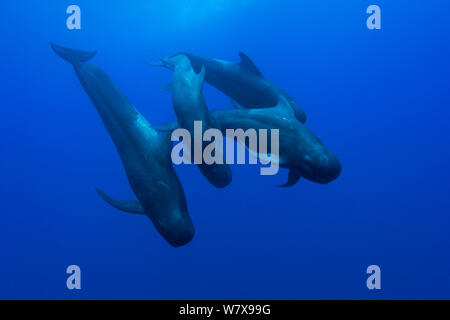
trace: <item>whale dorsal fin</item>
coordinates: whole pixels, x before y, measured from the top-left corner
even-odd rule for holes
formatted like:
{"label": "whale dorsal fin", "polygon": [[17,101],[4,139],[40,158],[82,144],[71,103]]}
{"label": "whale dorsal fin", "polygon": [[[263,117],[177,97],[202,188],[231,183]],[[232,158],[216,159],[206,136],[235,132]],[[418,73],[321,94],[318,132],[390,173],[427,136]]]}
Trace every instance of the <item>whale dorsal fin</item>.
{"label": "whale dorsal fin", "polygon": [[109,196],[101,190],[97,188],[96,189],[97,192],[103,200],[115,208],[125,212],[136,214],[145,214],[144,208],[141,205],[138,201],[134,200],[123,201],[114,199]]}
{"label": "whale dorsal fin", "polygon": [[241,59],[240,65],[252,73],[258,75],[258,76],[262,76],[262,74],[253,61],[244,53],[240,51],[238,53]]}
{"label": "whale dorsal fin", "polygon": [[278,186],[281,187],[290,187],[294,185],[299,181],[301,177],[300,174],[297,173],[291,170],[290,169],[288,176],[288,181],[283,185]]}

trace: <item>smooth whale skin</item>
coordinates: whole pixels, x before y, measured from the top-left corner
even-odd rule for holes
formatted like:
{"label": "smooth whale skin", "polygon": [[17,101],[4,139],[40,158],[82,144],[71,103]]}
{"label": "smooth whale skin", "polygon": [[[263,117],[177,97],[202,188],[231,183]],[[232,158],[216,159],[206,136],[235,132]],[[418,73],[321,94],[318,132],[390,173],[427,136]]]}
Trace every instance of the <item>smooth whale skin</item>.
{"label": "smooth whale skin", "polygon": [[[277,106],[283,97],[293,110],[295,116],[300,122],[305,123],[306,119],[306,114],[297,102],[287,93],[275,84],[265,78],[250,58],[246,54],[239,52],[241,60],[239,63],[224,61],[216,59],[211,59],[195,55],[190,53],[183,52],[173,55],[171,58],[181,55],[188,56],[195,71],[199,73],[203,65],[206,71],[205,76],[205,81],[227,95],[245,109],[268,108]],[[162,66],[173,70],[173,66],[168,61],[168,59],[162,59]]]}
{"label": "smooth whale skin", "polygon": [[147,215],[158,231],[169,244],[175,247],[184,245],[191,241],[194,235],[194,228],[188,211],[184,193],[180,182],[173,168],[170,156],[171,148],[170,136],[167,134],[159,135],[119,90],[105,72],[95,65],[85,62],[95,55],[95,52],[84,52],[61,47],[52,44],[52,48],[58,55],[72,64],[80,82],[93,103],[118,151],[130,185],[138,201],[119,201],[111,198],[100,190],[97,190],[103,199],[113,206],[123,211]]}
{"label": "smooth whale skin", "polygon": [[[298,121],[293,117],[288,115],[289,111],[289,103],[283,101],[277,107],[265,109],[221,110],[215,110],[211,112],[219,124],[220,128],[224,134],[226,129],[241,129],[245,130],[252,129],[266,129],[270,132],[271,129],[279,129],[279,166],[285,168],[289,169],[289,181],[282,187],[288,187],[296,184],[301,177],[314,182],[322,184],[326,184],[334,180],[340,175],[341,169],[341,164],[338,158],[330,151],[325,146],[315,134],[302,123]],[[267,149],[270,151],[270,144]],[[258,150],[251,150],[256,153]]]}
{"label": "smooth whale skin", "polygon": [[[203,132],[211,128],[216,128],[214,121],[210,114],[202,92],[203,88],[205,70],[203,67],[199,74],[194,71],[188,58],[182,54],[168,60],[174,66],[174,70],[172,79],[172,98],[174,110],[176,114],[178,122],[182,128],[188,130],[194,137],[194,121],[201,121]],[[204,176],[211,184],[218,188],[226,187],[232,180],[232,176],[231,169],[226,165],[222,155],[222,164],[213,164],[209,165],[205,163],[197,165]]]}

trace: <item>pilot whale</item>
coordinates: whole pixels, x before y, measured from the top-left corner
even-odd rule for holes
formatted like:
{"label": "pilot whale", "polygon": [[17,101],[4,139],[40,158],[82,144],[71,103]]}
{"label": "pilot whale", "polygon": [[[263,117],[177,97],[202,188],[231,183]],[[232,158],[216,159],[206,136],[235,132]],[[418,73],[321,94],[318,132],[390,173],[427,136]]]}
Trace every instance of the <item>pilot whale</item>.
{"label": "pilot whale", "polygon": [[[248,139],[245,140],[245,147],[252,153],[262,158],[266,157],[281,167],[289,170],[288,181],[279,187],[289,187],[295,185],[302,177],[310,181],[322,184],[328,184],[337,178],[341,172],[341,163],[337,156],[331,152],[315,134],[302,123],[293,116],[293,112],[288,102],[282,97],[279,104],[275,107],[260,109],[242,109],[212,110],[210,112],[223,135],[226,135],[228,129],[235,130],[241,129],[245,131],[250,129],[258,131],[262,129],[268,132],[278,129],[279,139],[278,155],[272,159],[272,155],[258,153],[259,150],[251,150]],[[157,131],[168,132],[173,131],[180,127],[179,123],[175,122],[158,127],[154,127]],[[264,151],[272,150],[271,142]]]}
{"label": "pilot whale", "polygon": [[[326,184],[334,180],[340,175],[341,169],[341,164],[338,158],[330,151],[325,146],[319,138],[301,122],[288,114],[292,112],[289,102],[281,98],[280,102],[276,107],[264,109],[255,109],[215,110],[211,112],[219,125],[219,129],[226,134],[226,129],[241,129],[245,130],[252,129],[266,129],[270,132],[273,129],[279,129],[279,146],[278,163],[280,167],[289,169],[288,180],[282,187],[289,187],[295,185],[299,180],[302,177],[310,181],[322,184]],[[259,150],[249,150],[255,153]],[[265,150],[271,150],[270,146]]]}
{"label": "pilot whale", "polygon": [[54,51],[61,57],[71,63],[81,84],[93,103],[101,118],[120,156],[129,183],[137,199],[128,201],[121,201],[113,199],[99,189],[96,190],[104,200],[117,209],[131,213],[144,214],[150,219],[157,230],[168,243],[175,247],[183,246],[192,240],[194,233],[193,224],[189,215],[183,189],[172,165],[170,154],[172,145],[169,134],[158,134],[115,85],[105,72],[98,67],[88,62],[97,52],[87,52],[70,49],[51,44]]}
{"label": "pilot whale", "polygon": [[182,52],[165,59],[160,58],[161,62],[153,64],[173,70],[174,66],[170,63],[170,59],[180,55],[187,56],[190,60],[195,72],[199,73],[203,65],[205,68],[205,81],[230,97],[239,106],[246,109],[263,108],[268,108],[277,106],[283,98],[293,110],[295,116],[300,122],[305,123],[306,119],[306,115],[304,111],[291,95],[290,95],[278,86],[264,77],[253,61],[244,52],[238,52],[241,59],[239,63],[207,58],[185,52]]}
{"label": "pilot whale", "polygon": [[[194,121],[201,121],[203,132],[211,128],[216,128],[214,121],[210,114],[202,92],[205,73],[204,66],[198,74],[194,71],[188,58],[182,54],[169,59],[169,63],[174,66],[171,89],[173,106],[180,127],[184,128],[194,135]],[[205,178],[213,185],[218,188],[226,187],[232,180],[232,176],[231,169],[224,163],[222,154],[222,164],[215,163],[211,164],[202,163],[197,165]]]}

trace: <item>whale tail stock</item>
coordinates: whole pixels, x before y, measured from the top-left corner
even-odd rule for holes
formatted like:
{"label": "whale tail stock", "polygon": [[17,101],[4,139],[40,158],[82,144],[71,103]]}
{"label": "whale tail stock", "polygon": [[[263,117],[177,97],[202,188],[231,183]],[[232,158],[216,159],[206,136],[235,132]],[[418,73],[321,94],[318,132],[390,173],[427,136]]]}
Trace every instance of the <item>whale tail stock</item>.
{"label": "whale tail stock", "polygon": [[53,43],[50,43],[50,44],[52,48],[55,52],[56,54],[70,63],[73,64],[77,62],[85,62],[89,60],[94,57],[97,53],[97,51],[86,51],[76,50],[69,48],[59,46]]}

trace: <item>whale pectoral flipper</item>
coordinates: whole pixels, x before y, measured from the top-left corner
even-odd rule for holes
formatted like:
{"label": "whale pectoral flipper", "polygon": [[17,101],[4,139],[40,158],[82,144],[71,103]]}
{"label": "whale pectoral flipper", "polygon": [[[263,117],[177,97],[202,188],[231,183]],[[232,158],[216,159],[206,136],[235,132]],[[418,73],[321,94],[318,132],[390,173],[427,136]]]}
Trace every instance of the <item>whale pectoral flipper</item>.
{"label": "whale pectoral flipper", "polygon": [[290,187],[294,185],[300,180],[301,176],[301,175],[297,173],[292,170],[290,170],[288,176],[288,181],[283,185],[278,186],[281,187]]}
{"label": "whale pectoral flipper", "polygon": [[106,194],[101,190],[97,188],[96,187],[96,191],[105,202],[106,202],[117,209],[130,213],[137,214],[145,214],[145,212],[143,208],[139,202],[135,200],[131,200],[125,201],[117,200],[112,198]]}
{"label": "whale pectoral flipper", "polygon": [[240,51],[238,53],[241,59],[241,60],[240,64],[246,69],[252,73],[253,73],[259,76],[263,76],[261,72],[257,67],[253,61],[244,53]]}

